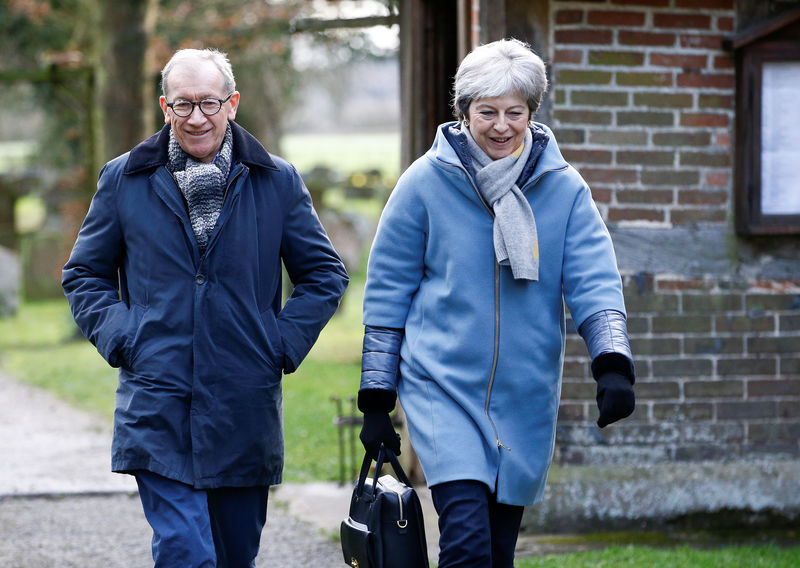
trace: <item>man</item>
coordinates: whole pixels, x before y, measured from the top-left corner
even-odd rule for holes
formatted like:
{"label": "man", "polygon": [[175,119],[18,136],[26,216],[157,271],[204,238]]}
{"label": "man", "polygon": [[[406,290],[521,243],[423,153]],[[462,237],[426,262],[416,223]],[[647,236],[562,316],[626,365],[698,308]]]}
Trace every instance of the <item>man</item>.
{"label": "man", "polygon": [[[111,469],[136,476],[145,515],[153,530],[153,554],[156,567],[253,567],[266,514],[269,485],[281,483],[283,456],[281,376],[296,369],[337,307],[348,282],[347,275],[313,209],[310,197],[294,167],[269,153],[234,121],[240,98],[227,56],[215,50],[181,50],[163,67],[161,104],[166,124],[160,132],[109,163],[101,171],[98,188],[63,274],[63,286],[77,325],[111,366],[119,367]],[[294,287],[290,297],[281,307],[281,260]]]}

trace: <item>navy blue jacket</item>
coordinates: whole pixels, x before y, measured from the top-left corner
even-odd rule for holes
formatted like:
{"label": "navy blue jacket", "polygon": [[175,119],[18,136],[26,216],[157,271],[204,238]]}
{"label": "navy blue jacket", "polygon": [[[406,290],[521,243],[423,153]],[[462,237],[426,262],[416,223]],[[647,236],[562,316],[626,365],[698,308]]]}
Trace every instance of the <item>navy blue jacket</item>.
{"label": "navy blue jacket", "polygon": [[[233,158],[223,206],[205,254],[200,254],[181,192],[166,167],[169,126],[103,168],[91,206],[63,272],[63,286],[78,327],[111,365],[119,368],[111,469],[121,472],[143,469],[201,488],[274,484],[281,482],[283,462],[282,374],[295,371],[338,306],[349,279],[314,210],[309,194],[293,166],[267,152],[255,138],[232,122]],[[283,306],[281,261],[294,288]]]}

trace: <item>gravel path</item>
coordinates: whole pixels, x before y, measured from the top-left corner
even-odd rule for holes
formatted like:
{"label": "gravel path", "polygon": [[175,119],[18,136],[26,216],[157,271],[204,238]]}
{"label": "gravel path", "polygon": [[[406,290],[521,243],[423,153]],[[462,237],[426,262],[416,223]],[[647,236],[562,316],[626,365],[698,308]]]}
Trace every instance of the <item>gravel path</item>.
{"label": "gravel path", "polygon": [[[6,568],[144,568],[153,565],[150,550],[151,531],[143,516],[137,495],[110,495],[20,498],[5,498],[0,501],[0,565]],[[257,560],[257,568],[282,566],[326,568],[338,568],[344,565],[337,543],[326,537],[315,527],[282,513],[278,507],[271,507],[262,537],[261,552]]]}
{"label": "gravel path", "polygon": [[[46,392],[17,382],[0,373],[0,455],[3,461],[0,472],[0,565],[4,568],[134,568],[153,566],[150,551],[151,531],[144,518],[133,478],[109,472],[111,432],[104,422],[64,404]],[[331,528],[348,501],[333,486],[328,492],[335,507],[321,523],[300,520],[288,513],[296,507],[289,496],[303,493],[282,487],[271,497],[257,568],[281,566],[324,568],[344,566],[338,543]]]}

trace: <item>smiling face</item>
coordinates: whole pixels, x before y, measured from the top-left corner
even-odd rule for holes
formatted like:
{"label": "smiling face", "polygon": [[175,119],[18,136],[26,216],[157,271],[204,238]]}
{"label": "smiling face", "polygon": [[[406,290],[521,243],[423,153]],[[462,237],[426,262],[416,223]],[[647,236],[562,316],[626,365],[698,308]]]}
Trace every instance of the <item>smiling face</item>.
{"label": "smiling face", "polygon": [[526,134],[530,113],[527,103],[520,95],[514,93],[497,97],[487,97],[471,101],[468,111],[469,130],[478,146],[490,157],[494,160],[500,159],[513,153],[523,142]]}
{"label": "smiling face", "polygon": [[239,100],[239,92],[234,92],[229,101],[223,104],[219,112],[211,116],[204,115],[196,104],[189,116],[179,117],[166,105],[180,99],[195,102],[208,98],[225,99],[229,93],[225,92],[222,74],[211,61],[198,60],[179,63],[170,73],[168,83],[168,93],[160,98],[160,104],[165,116],[165,123],[170,123],[178,142],[184,151],[198,161],[209,162],[213,160],[223,143],[228,121],[235,118]]}

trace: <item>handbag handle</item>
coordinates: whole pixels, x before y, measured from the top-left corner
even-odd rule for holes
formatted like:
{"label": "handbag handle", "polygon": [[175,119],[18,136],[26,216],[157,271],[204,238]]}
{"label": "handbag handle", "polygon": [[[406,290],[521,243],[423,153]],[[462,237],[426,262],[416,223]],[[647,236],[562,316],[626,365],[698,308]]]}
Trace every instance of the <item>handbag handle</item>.
{"label": "handbag handle", "polygon": [[[392,450],[381,444],[377,455],[375,472],[372,487],[372,491],[373,497],[377,484],[377,480],[385,460],[390,463],[397,477],[401,482],[410,487],[412,484],[401,466],[397,457]],[[362,465],[356,489],[356,495],[362,495],[366,479],[368,475],[372,460],[369,454],[366,452]]]}

